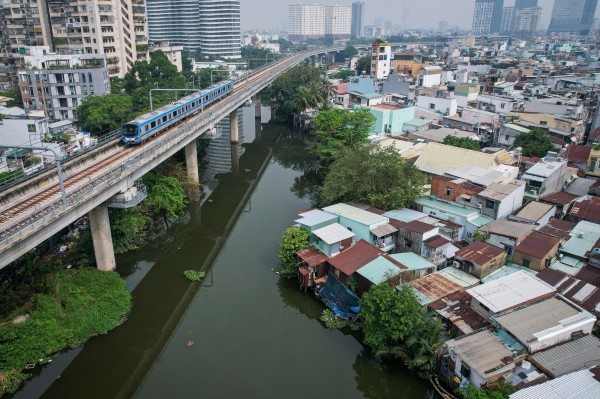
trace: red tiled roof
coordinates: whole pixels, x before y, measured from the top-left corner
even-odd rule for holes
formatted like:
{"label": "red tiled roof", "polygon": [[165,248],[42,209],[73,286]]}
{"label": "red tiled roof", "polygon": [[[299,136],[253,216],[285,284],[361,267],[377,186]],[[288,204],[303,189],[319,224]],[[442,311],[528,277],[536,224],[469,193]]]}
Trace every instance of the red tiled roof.
{"label": "red tiled roof", "polygon": [[300,259],[303,261],[309,266],[317,266],[327,261],[329,257],[325,255],[314,246],[310,246],[306,248],[295,253],[300,257]]}
{"label": "red tiled roof", "polygon": [[588,138],[588,142],[593,142],[595,139],[600,138],[600,128],[597,128],[596,130],[591,133],[590,134]]}
{"label": "red tiled roof", "polygon": [[554,236],[548,235],[537,231],[533,231],[518,245],[514,249],[514,251],[526,254],[534,257],[538,259],[542,259],[547,256],[549,252],[559,244],[560,239]]}
{"label": "red tiled roof", "polygon": [[559,146],[564,147],[566,145],[566,141],[563,140],[552,136],[549,137],[553,144],[561,145]]}
{"label": "red tiled roof", "polygon": [[372,207],[365,209],[366,211],[377,214],[378,215],[382,215],[386,212],[385,211],[378,208]]}
{"label": "red tiled roof", "polygon": [[375,246],[370,244],[364,240],[361,240],[347,250],[329,259],[329,264],[333,267],[339,270],[348,276],[352,275],[356,271],[379,256],[386,253]]}
{"label": "red tiled roof", "polygon": [[569,214],[571,216],[584,220],[597,223],[600,223],[600,197],[589,196],[589,197],[583,200],[577,201],[573,206]]}
{"label": "red tiled roof", "polygon": [[566,205],[572,202],[580,196],[563,191],[559,191],[561,192],[556,192],[551,194],[545,195],[540,198],[541,201],[557,205]]}
{"label": "red tiled roof", "polygon": [[416,54],[413,52],[397,52],[393,54],[395,55],[393,56],[413,56]]}
{"label": "red tiled roof", "polygon": [[594,267],[595,266],[585,265],[576,275],[576,277],[593,285],[600,285],[600,268]]}
{"label": "red tiled roof", "polygon": [[503,254],[505,251],[492,245],[486,243],[482,241],[476,241],[471,244],[459,250],[455,255],[470,261],[475,264],[482,265]]}
{"label": "red tiled roof", "polygon": [[558,219],[552,219],[547,225],[555,228],[563,230],[569,232],[576,226],[576,223],[564,220]]}
{"label": "red tiled roof", "polygon": [[426,246],[433,249],[436,249],[450,243],[450,241],[438,235],[435,236],[426,240],[425,241]]}
{"label": "red tiled roof", "polygon": [[340,95],[349,93],[348,92],[348,83],[341,83],[333,87],[334,91]]}
{"label": "red tiled roof", "polygon": [[574,162],[580,162],[587,163],[591,151],[591,147],[580,145],[568,145],[566,153],[566,157],[569,161]]}

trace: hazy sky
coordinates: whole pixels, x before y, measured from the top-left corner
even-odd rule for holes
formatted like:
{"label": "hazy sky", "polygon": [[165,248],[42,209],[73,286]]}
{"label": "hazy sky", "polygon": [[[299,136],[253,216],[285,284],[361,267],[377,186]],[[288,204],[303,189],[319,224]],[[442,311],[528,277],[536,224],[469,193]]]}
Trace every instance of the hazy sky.
{"label": "hazy sky", "polygon": [[[380,17],[386,20],[390,20],[403,27],[410,28],[422,27],[427,28],[436,28],[440,20],[447,20],[449,24],[467,28],[471,27],[475,0],[363,0],[365,4],[366,24],[372,24],[375,18]],[[298,3],[302,1],[278,0],[241,0],[241,7],[242,29],[278,29],[287,28],[288,10],[288,5]],[[543,8],[541,27],[548,26],[554,0],[538,0],[539,5]],[[351,5],[352,0],[316,0],[310,1],[304,0],[303,3],[332,4]],[[514,0],[505,0],[505,7],[514,5]],[[600,7],[597,8],[596,16],[600,15]]]}

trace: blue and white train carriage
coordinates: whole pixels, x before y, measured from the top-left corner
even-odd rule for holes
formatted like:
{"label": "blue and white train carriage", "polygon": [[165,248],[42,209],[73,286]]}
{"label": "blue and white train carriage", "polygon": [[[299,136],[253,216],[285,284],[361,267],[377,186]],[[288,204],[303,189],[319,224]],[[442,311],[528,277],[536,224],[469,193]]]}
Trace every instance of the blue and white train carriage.
{"label": "blue and white train carriage", "polygon": [[183,120],[188,117],[196,114],[203,108],[227,95],[233,91],[234,81],[224,81],[205,89],[184,97],[175,102],[157,109],[152,112],[142,115],[122,126],[122,132],[123,141],[127,144],[141,144],[146,140],[166,129],[170,126]]}

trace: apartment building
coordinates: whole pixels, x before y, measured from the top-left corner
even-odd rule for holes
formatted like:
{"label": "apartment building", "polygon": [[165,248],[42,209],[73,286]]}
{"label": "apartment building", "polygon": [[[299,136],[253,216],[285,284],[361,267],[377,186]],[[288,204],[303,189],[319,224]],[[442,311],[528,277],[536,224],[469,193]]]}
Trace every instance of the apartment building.
{"label": "apartment building", "polygon": [[110,85],[107,60],[105,54],[90,54],[62,55],[48,52],[49,47],[30,47],[24,56],[25,68],[19,71],[19,85],[23,100],[23,104],[26,111],[41,110],[51,119],[76,119],[75,111],[85,97],[92,95],[100,95],[110,92]]}
{"label": "apartment building", "polygon": [[26,52],[25,48],[31,46],[49,46],[52,51],[59,54],[106,54],[109,77],[122,77],[131,67],[135,61],[148,59],[148,46],[146,22],[146,10],[144,0],[100,0],[83,4],[74,0],[26,0],[21,2],[12,1],[3,3],[0,15],[0,25],[5,33],[2,38],[3,42],[0,62],[6,66],[0,79],[0,84],[3,78],[15,86],[18,82],[17,69],[22,62]]}
{"label": "apartment building", "polygon": [[335,5],[333,6],[327,6],[315,4],[297,4],[293,5],[289,5],[289,21],[288,38],[292,41],[298,42],[329,37],[336,39],[349,39],[351,34],[352,18],[352,7]]}

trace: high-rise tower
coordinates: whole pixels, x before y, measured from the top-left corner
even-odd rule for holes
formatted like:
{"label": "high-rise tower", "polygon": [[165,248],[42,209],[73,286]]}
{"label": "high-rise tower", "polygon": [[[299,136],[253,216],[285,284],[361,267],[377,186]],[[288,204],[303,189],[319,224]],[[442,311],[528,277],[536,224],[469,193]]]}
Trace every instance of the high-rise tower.
{"label": "high-rise tower", "polygon": [[475,5],[472,28],[474,35],[483,35],[497,33],[501,32],[501,27],[503,15],[503,8],[504,0],[476,0]]}
{"label": "high-rise tower", "polygon": [[364,2],[360,1],[352,3],[352,13],[351,36],[353,38],[359,38],[364,36]]}
{"label": "high-rise tower", "polygon": [[598,0],[555,0],[549,29],[547,33],[574,33],[584,35],[588,34],[593,22]]}

